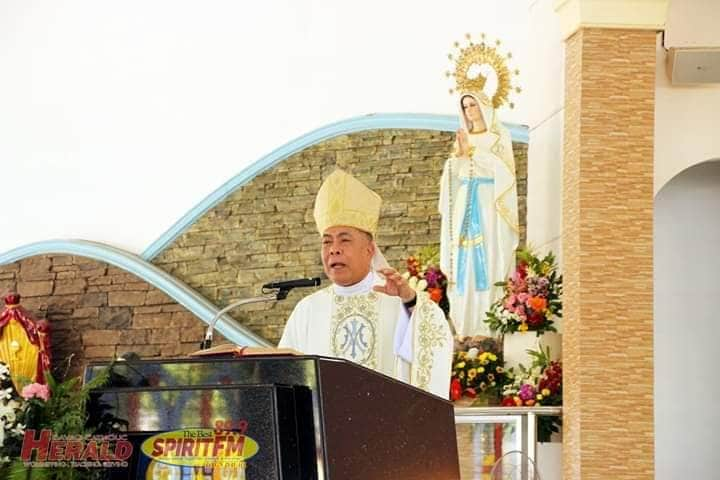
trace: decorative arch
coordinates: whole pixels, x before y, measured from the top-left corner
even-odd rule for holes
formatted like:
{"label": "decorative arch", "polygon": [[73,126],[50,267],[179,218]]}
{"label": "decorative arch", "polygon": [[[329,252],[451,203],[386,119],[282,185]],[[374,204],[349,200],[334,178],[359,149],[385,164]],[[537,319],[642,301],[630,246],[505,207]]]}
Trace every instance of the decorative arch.
{"label": "decorative arch", "polygon": [[[263,172],[270,169],[290,156],[307,148],[334,137],[370,130],[395,129],[412,129],[453,132],[459,128],[459,120],[457,116],[449,115],[425,114],[381,113],[355,117],[330,124],[312,131],[293,140],[262,157],[219,187],[194,207],[166,231],[140,255],[144,260],[151,261],[209,210],[221,202],[230,194]],[[509,123],[504,124],[509,129],[513,142],[528,144],[529,136],[527,126]]]}
{"label": "decorative arch", "polygon": [[656,195],[654,206],[654,381],[655,399],[654,404],[655,418],[664,420],[655,422],[656,478],[662,480],[687,476],[688,466],[692,466],[692,478],[714,477],[718,462],[708,461],[708,455],[711,451],[704,440],[713,438],[720,425],[720,418],[714,414],[713,405],[701,403],[694,407],[692,416],[678,415],[677,388],[681,384],[685,398],[712,398],[720,395],[720,385],[701,376],[688,375],[688,371],[704,371],[716,362],[717,342],[720,331],[717,320],[717,300],[720,295],[720,284],[716,281],[720,263],[717,247],[720,242],[720,217],[717,212],[720,201],[720,158],[701,162],[685,169],[667,182]]}
{"label": "decorative arch", "polygon": [[[118,248],[96,242],[81,240],[49,240],[23,246],[0,255],[0,265],[15,262],[35,255],[54,254],[63,254],[81,256],[104,262],[133,274],[162,291],[203,321],[208,324],[220,310],[204,297],[183,282],[138,256]],[[216,329],[229,340],[240,345],[251,345],[270,346],[269,342],[253,333],[226,314],[219,318]]]}

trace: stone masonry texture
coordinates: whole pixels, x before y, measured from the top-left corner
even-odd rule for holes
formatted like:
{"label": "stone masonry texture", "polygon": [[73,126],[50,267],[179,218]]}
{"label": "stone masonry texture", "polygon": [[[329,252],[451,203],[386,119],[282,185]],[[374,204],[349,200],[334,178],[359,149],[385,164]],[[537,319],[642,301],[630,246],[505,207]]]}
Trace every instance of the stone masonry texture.
{"label": "stone masonry texture", "polygon": [[[376,130],[336,137],[297,153],[240,188],[201,218],[152,262],[198,290],[217,305],[224,306],[237,299],[257,295],[262,284],[275,280],[321,276],[327,286],[320,259],[320,242],[312,214],[314,198],[324,178],[336,168],[347,170],[383,198],[377,242],[392,267],[404,270],[404,260],[424,246],[439,243],[440,216],[437,210],[440,176],[454,138],[452,133],[415,130]],[[259,304],[235,310],[231,315],[256,333],[274,343],[279,340],[288,316],[299,299],[312,292],[307,289],[299,289],[292,292],[286,301],[273,305]],[[524,244],[527,179],[527,145],[516,143],[514,149],[517,170],[522,243]]]}
{"label": "stone masonry texture", "polygon": [[204,333],[204,323],[165,294],[134,275],[95,260],[74,256],[43,255],[32,257],[0,267],[0,293],[17,292],[22,296],[21,305],[36,318],[48,320],[51,330],[53,369],[58,376],[81,374],[87,361],[110,359],[125,352],[134,352],[144,358],[165,358],[183,356],[198,349]]}

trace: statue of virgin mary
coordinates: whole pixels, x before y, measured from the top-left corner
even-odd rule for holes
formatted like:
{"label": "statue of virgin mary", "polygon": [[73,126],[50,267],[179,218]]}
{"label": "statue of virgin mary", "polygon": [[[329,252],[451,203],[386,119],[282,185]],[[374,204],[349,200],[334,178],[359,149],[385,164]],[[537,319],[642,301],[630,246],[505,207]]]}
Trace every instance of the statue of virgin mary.
{"label": "statue of virgin mary", "polygon": [[515,253],[519,240],[517,190],[514,160],[510,133],[500,122],[489,98],[481,92],[464,92],[458,96],[462,129],[458,130],[453,154],[445,162],[440,185],[439,211],[441,215],[441,268],[449,278],[448,295],[450,306],[450,316],[459,335],[489,335],[489,330],[483,319],[491,304],[503,295],[503,290],[494,283],[506,280],[515,264]]}

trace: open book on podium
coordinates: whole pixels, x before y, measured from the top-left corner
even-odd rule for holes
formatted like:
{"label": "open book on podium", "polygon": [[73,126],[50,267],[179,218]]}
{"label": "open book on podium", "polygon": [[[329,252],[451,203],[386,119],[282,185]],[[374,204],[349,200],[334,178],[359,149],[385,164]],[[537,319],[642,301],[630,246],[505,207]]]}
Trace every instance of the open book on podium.
{"label": "open book on podium", "polygon": [[304,354],[293,349],[287,348],[261,347],[240,346],[233,344],[223,344],[214,347],[194,352],[188,355],[191,357],[231,356],[236,357],[272,356],[293,356],[302,355]]}

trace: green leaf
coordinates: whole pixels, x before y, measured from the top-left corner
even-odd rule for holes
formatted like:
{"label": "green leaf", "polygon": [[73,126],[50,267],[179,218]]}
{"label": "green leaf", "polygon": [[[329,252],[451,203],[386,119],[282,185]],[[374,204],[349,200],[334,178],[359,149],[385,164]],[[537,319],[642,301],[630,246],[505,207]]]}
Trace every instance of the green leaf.
{"label": "green leaf", "polygon": [[15,460],[5,469],[0,470],[6,480],[39,480],[50,479],[52,474],[51,469],[39,468],[34,468],[26,467],[23,462],[19,460]]}

